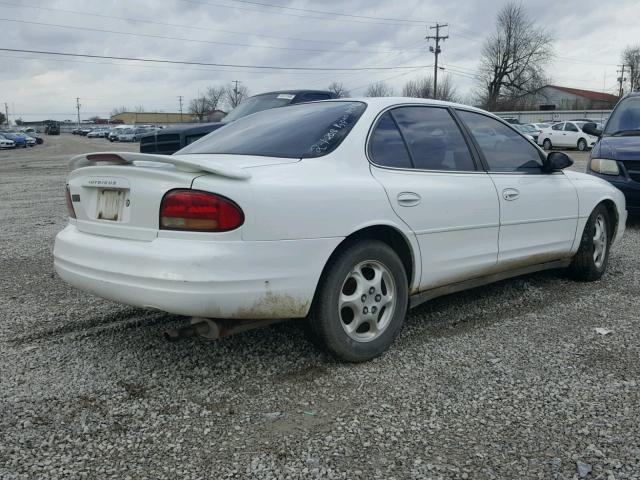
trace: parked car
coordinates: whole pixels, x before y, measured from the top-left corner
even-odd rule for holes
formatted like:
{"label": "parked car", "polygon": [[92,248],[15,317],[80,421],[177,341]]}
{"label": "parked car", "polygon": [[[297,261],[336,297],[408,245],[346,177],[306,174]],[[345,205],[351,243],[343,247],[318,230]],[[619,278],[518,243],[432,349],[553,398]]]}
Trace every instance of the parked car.
{"label": "parked car", "polygon": [[554,124],[551,128],[540,133],[537,142],[547,151],[553,148],[575,148],[582,152],[594,146],[597,140],[597,136],[589,135],[581,129],[588,122],[583,122],[577,121],[573,122],[569,122],[562,122]]}
{"label": "parked car", "polygon": [[38,134],[33,134],[30,136],[33,136],[37,142],[35,143],[39,145],[44,143],[44,142],[43,138]]}
{"label": "parked car", "polygon": [[60,126],[58,122],[50,121],[47,122],[45,126],[45,134],[48,135],[60,135]]}
{"label": "parked car", "polygon": [[[233,122],[171,156],[124,152],[79,155],[73,158],[67,184],[68,226],[57,235],[54,248],[55,268],[61,278],[77,288],[117,302],[201,318],[228,319],[225,329],[244,319],[308,318],[310,329],[329,351],[345,361],[366,361],[384,352],[401,330],[407,309],[438,296],[538,270],[563,267],[578,280],[598,280],[606,270],[611,246],[624,234],[626,216],[625,201],[621,191],[593,176],[563,169],[573,163],[564,152],[545,153],[504,120],[473,107],[411,98],[365,98],[308,103],[256,113]],[[198,320],[197,331],[214,339],[219,333],[213,320]]]}
{"label": "parked car", "polygon": [[79,135],[83,136],[87,136],[92,130],[91,128],[81,128],[79,132]]}
{"label": "parked car", "polygon": [[21,135],[11,132],[0,132],[4,137],[14,142],[16,148],[19,147],[26,148],[27,146],[27,141],[25,136]]}
{"label": "parked car", "polygon": [[74,135],[80,135],[80,133],[82,129],[78,127],[78,128],[73,129],[71,133]]}
{"label": "parked car", "polygon": [[116,141],[123,142],[131,142],[135,141],[136,130],[133,128],[129,128],[127,129],[122,129],[117,135]]}
{"label": "parked car", "polygon": [[87,135],[88,138],[104,138],[108,135],[109,131],[109,129],[105,128],[98,128],[94,129],[90,132]]}
{"label": "parked car", "polygon": [[519,119],[515,117],[502,117],[505,121],[511,124],[516,125],[521,123]]}
{"label": "parked car", "polygon": [[250,114],[265,110],[299,103],[331,99],[336,97],[333,92],[318,90],[289,90],[264,93],[250,97],[234,109],[220,122],[203,124],[196,126],[184,126],[169,128],[144,136],[140,140],[140,153],[152,153],[171,154],[192,143],[211,132],[227,124]]}
{"label": "parked car", "polygon": [[535,142],[537,142],[538,136],[539,136],[539,132],[535,127],[528,125],[518,124],[514,124],[514,127],[526,136],[526,137]]}
{"label": "parked car", "polygon": [[15,142],[12,140],[6,137],[2,134],[0,134],[0,149],[15,148]]}
{"label": "parked car", "polygon": [[122,125],[111,129],[107,136],[110,142],[118,141],[118,135],[124,131],[124,130],[128,130],[132,128],[131,126],[126,125]]}
{"label": "parked car", "polygon": [[625,194],[628,211],[636,215],[640,215],[640,92],[635,92],[627,95],[621,99],[612,112],[603,130],[597,129],[594,124],[585,124],[584,129],[593,135],[601,137],[592,150],[587,169],[587,173],[601,178],[609,182]]}
{"label": "parked car", "polygon": [[22,134],[20,134],[24,136],[28,146],[30,147],[34,147],[37,143],[36,138],[29,135]]}

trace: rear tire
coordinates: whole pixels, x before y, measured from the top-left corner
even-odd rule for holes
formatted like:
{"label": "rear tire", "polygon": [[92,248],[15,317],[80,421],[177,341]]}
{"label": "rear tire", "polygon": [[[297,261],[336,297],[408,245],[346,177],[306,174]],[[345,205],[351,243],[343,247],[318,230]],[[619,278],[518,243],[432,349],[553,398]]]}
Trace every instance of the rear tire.
{"label": "rear tire", "polygon": [[569,268],[569,272],[572,278],[582,281],[595,281],[601,278],[606,270],[608,263],[612,233],[612,225],[607,208],[600,203],[594,210],[590,216],[583,232],[579,249],[572,262]]}
{"label": "rear tire", "polygon": [[552,148],[552,144],[550,140],[549,139],[545,139],[543,143],[543,149],[547,151],[550,151]]}
{"label": "rear tire", "polygon": [[366,240],[350,246],[338,254],[328,266],[320,282],[309,320],[311,332],[317,342],[338,358],[350,362],[363,362],[378,356],[388,349],[401,330],[408,306],[408,280],[403,264],[396,252],[385,243],[375,240]]}
{"label": "rear tire", "polygon": [[580,139],[577,144],[577,149],[582,152],[583,152],[587,150],[587,143],[584,139]]}

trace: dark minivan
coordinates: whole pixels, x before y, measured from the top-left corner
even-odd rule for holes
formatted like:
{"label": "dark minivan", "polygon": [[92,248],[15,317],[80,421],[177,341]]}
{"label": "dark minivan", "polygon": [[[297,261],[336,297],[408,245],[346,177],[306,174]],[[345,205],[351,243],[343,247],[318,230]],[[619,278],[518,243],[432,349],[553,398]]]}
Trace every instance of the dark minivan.
{"label": "dark minivan", "polygon": [[284,91],[268,92],[250,97],[235,108],[220,122],[197,125],[183,126],[160,130],[151,135],[143,136],[140,140],[140,153],[172,154],[224,125],[250,114],[265,110],[299,103],[332,99],[337,97],[333,92],[318,90],[288,90]]}
{"label": "dark minivan", "polygon": [[592,149],[587,169],[587,173],[597,176],[608,181],[623,192],[626,198],[628,213],[636,215],[640,214],[640,92],[634,92],[627,95],[620,100],[614,109],[602,131],[597,129],[595,123],[587,124],[583,127],[583,131],[601,138]]}

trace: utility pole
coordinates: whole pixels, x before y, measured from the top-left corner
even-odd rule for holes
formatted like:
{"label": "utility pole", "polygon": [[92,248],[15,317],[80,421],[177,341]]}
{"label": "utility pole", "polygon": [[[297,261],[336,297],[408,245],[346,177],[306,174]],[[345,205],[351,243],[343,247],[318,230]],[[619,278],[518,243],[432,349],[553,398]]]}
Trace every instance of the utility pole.
{"label": "utility pole", "polygon": [[436,36],[428,36],[424,38],[428,41],[435,40],[435,47],[431,46],[430,48],[430,52],[434,53],[435,57],[434,72],[434,99],[437,99],[438,95],[437,89],[438,67],[438,57],[441,52],[440,43],[441,39],[443,41],[449,38],[449,35],[444,36],[440,36],[440,29],[449,25],[447,24],[440,24],[436,23],[436,25],[429,28],[436,30]]}
{"label": "utility pole", "polygon": [[238,83],[242,83],[241,81],[235,80],[231,82],[234,83],[234,107],[238,105]]}
{"label": "utility pole", "polygon": [[79,101],[79,97],[77,97],[76,100],[77,118],[77,127],[80,128],[81,121],[80,118],[80,109],[81,105]]}
{"label": "utility pole", "polygon": [[181,94],[179,97],[178,95],[179,102],[180,118],[180,122],[183,123],[183,97]]}
{"label": "utility pole", "polygon": [[616,72],[621,74],[619,78],[618,76],[619,88],[619,97],[623,97],[622,96],[624,92],[623,89],[623,85],[625,80],[624,76],[625,68],[625,64],[621,65],[621,69]]}
{"label": "utility pole", "polygon": [[5,109],[5,117],[7,126],[9,126],[10,125],[9,120],[8,104],[6,102],[4,103]]}

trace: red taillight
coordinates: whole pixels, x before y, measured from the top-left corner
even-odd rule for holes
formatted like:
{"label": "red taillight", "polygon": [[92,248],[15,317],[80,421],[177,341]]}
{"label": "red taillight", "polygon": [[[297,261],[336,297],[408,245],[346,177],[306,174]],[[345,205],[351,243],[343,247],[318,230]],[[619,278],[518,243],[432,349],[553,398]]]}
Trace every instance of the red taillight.
{"label": "red taillight", "polygon": [[166,193],[161,203],[160,212],[160,229],[171,230],[180,230],[222,232],[236,229],[244,223],[244,215],[239,206],[227,198],[207,192],[192,190],[173,190]]}
{"label": "red taillight", "polygon": [[73,205],[71,194],[70,192],[69,185],[66,185],[66,202],[68,210],[69,217],[75,219],[76,217],[75,211]]}

